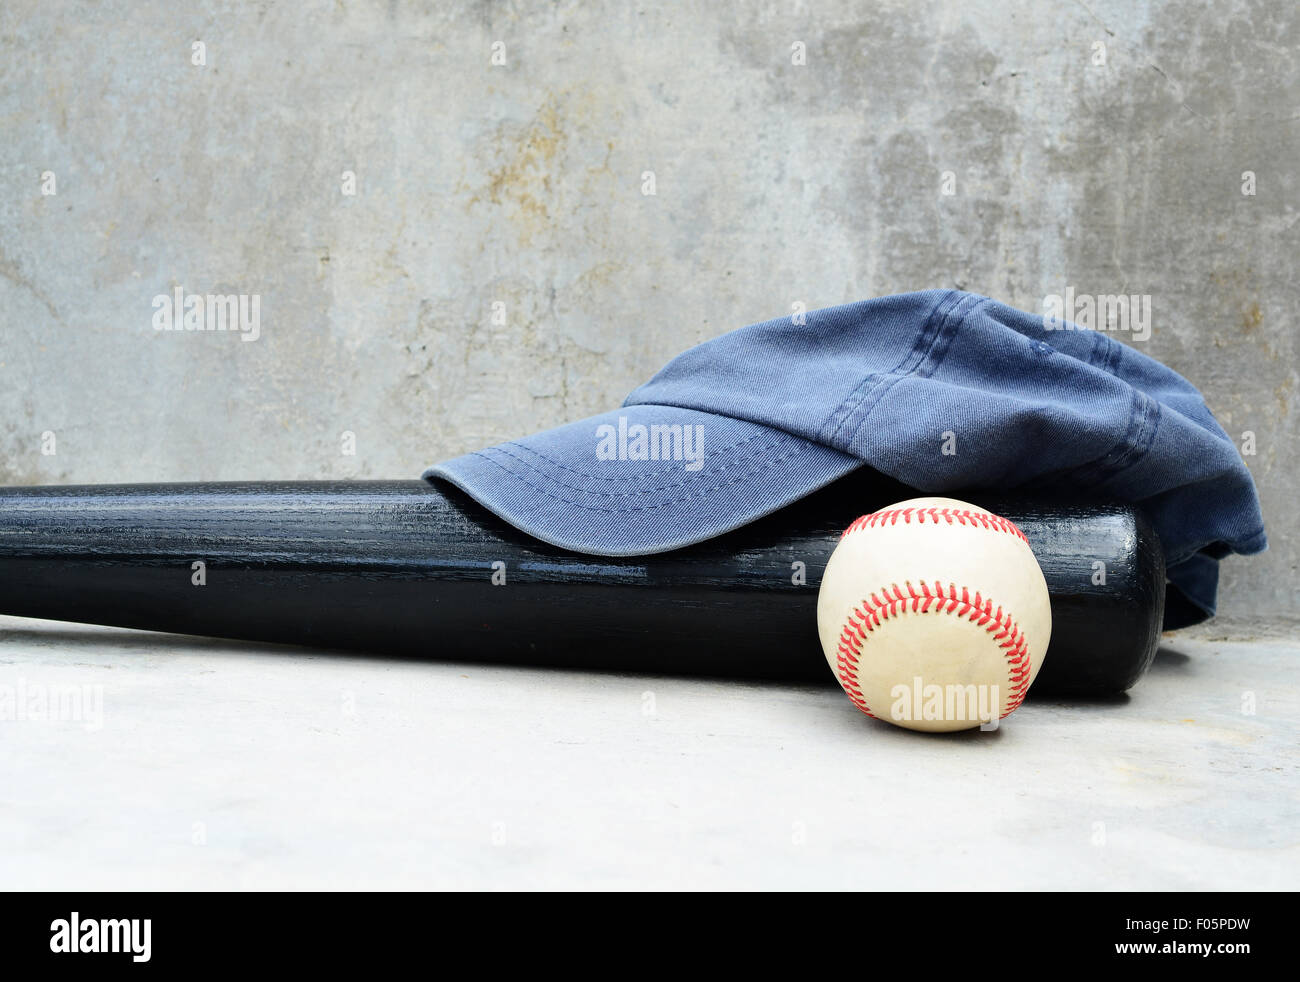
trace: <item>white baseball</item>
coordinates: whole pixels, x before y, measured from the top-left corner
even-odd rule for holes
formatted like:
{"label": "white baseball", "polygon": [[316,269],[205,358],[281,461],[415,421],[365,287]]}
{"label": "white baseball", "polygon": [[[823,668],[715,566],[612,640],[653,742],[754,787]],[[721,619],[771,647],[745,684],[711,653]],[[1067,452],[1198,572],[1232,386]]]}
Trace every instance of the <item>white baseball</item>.
{"label": "white baseball", "polygon": [[821,643],[828,663],[853,703],[868,715],[916,730],[947,731],[966,729],[1006,717],[1019,706],[1040,668],[1052,632],[1050,604],[1044,576],[1022,532],[1010,521],[971,504],[950,498],[927,497],[907,500],[857,519],[844,533],[825,569],[819,592],[817,618]]}

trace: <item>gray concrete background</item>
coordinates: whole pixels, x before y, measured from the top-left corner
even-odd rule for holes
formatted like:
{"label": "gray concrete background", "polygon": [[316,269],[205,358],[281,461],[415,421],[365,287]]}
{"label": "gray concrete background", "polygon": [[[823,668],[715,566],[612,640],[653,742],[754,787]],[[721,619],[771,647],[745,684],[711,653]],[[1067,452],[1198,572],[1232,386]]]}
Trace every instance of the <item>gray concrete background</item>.
{"label": "gray concrete background", "polygon": [[[1296,585],[1297,279],[1300,134],[1300,8],[1286,0],[759,4],[459,4],[135,2],[80,4],[9,0],[0,7],[0,483],[412,476],[441,457],[608,409],[682,348],[734,327],[790,312],[923,287],[960,286],[1035,311],[1052,292],[1151,294],[1155,329],[1142,348],[1198,383],[1229,433],[1254,432],[1258,454],[1247,459],[1261,489],[1273,550],[1225,564],[1222,623],[1251,625],[1300,613]],[[261,339],[153,331],[151,299],[179,286],[189,292],[260,294]],[[206,65],[190,64],[194,40],[206,45]],[[791,65],[793,43],[806,44],[807,65]],[[654,171],[657,194],[642,195],[643,172]],[[1256,194],[1242,194],[1243,171],[1256,174]],[[343,195],[340,175],[351,170],[357,194]],[[504,44],[506,65],[490,64],[494,41]],[[342,453],[342,433],[356,434],[356,455]],[[955,175],[955,194],[940,194],[943,171]],[[42,194],[44,173],[55,174],[57,194]],[[506,324],[490,321],[496,301],[505,304]]]}

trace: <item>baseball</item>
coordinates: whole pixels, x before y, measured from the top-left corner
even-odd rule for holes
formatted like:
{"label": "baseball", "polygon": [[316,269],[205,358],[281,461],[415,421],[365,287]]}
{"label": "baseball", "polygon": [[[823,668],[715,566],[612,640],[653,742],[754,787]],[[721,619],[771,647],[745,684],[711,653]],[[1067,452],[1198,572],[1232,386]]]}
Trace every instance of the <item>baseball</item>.
{"label": "baseball", "polygon": [[1019,706],[1039,670],[1050,639],[1051,611],[1045,578],[1022,532],[1012,522],[977,506],[951,498],[923,497],[901,502],[857,519],[844,532],[826,567],[820,587],[817,612],[819,636],[826,659],[851,701],[865,714],[912,730],[959,731],[1004,718]]}

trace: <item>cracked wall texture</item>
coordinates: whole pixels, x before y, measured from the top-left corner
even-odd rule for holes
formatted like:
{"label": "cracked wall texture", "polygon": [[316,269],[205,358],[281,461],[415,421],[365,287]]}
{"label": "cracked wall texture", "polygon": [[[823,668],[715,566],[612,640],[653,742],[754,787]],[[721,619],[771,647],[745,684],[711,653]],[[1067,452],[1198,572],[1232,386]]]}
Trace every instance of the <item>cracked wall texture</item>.
{"label": "cracked wall texture", "polygon": [[[1150,293],[1155,331],[1141,348],[1197,382],[1229,433],[1255,432],[1258,452],[1248,459],[1264,500],[1272,551],[1226,562],[1220,612],[1227,620],[1296,615],[1296,343],[1300,8],[1286,0],[1007,2],[684,4],[364,3],[45,3],[9,0],[0,9],[0,483],[416,476],[431,461],[610,408],[678,351],[720,332],[790,312],[918,288],[958,286],[1037,311],[1048,293]],[[178,286],[190,292],[261,294],[262,338],[154,332],[151,299]],[[341,194],[341,173],[356,172],[356,195]],[[642,172],[654,171],[657,195],[642,195]],[[1256,173],[1256,195],[1241,194],[1243,171]],[[193,41],[206,45],[206,65],[191,64]],[[342,454],[342,432],[356,434],[356,455]],[[791,65],[794,42],[806,45],[807,64]],[[505,66],[490,64],[493,42],[504,43]],[[41,194],[44,173],[54,173],[57,195]],[[942,172],[952,172],[955,194],[940,194]]]}

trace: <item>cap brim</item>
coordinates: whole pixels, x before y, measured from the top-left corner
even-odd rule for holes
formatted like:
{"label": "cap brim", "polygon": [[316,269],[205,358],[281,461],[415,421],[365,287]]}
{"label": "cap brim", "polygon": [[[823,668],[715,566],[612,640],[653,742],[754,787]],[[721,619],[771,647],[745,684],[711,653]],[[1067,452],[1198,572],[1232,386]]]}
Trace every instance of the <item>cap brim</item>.
{"label": "cap brim", "polygon": [[[664,406],[636,404],[436,464],[421,476],[453,483],[507,522],[545,542],[578,552],[608,556],[646,555],[701,542],[754,521],[864,465],[861,459],[773,428],[700,411]],[[635,440],[638,425],[655,434],[648,451],[661,459],[636,459],[646,447]]]}

